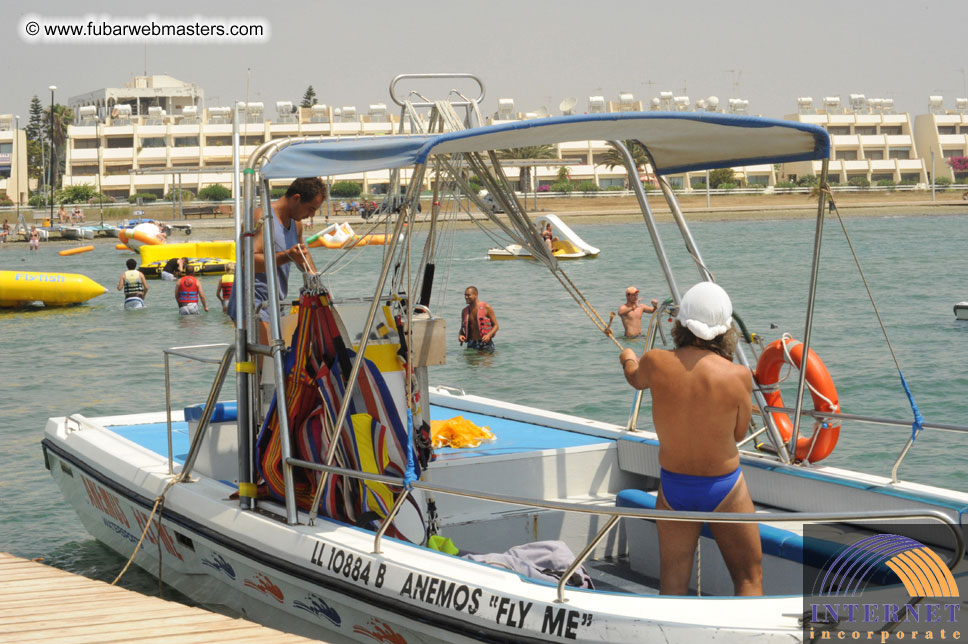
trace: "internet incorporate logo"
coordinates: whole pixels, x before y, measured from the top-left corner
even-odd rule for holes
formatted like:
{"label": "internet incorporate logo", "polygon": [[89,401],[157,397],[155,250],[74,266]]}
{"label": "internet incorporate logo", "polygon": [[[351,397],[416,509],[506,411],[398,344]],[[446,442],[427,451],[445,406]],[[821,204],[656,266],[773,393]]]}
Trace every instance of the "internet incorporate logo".
{"label": "internet incorporate logo", "polygon": [[959,621],[961,605],[958,585],[947,565],[932,549],[913,539],[895,534],[879,534],[864,538],[845,547],[829,560],[813,581],[813,589],[805,588],[805,613],[804,634],[806,640],[840,639],[886,641],[941,639],[960,639]]}
{"label": "internet incorporate logo", "polygon": [[870,578],[885,566],[895,573],[911,597],[958,597],[959,593],[955,579],[945,564],[935,552],[914,539],[892,534],[884,534],[868,537],[846,548],[828,568],[821,584],[819,595],[855,596],[863,590]]}

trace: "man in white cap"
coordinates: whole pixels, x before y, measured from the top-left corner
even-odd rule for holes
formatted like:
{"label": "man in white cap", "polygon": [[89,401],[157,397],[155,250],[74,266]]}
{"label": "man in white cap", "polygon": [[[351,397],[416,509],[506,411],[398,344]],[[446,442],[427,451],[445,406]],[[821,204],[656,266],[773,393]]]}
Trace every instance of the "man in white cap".
{"label": "man in white cap", "polygon": [[641,320],[644,313],[652,313],[658,308],[658,299],[652,298],[650,305],[638,301],[639,291],[635,286],[629,286],[625,292],[626,301],[618,308],[618,314],[623,324],[625,331],[625,337],[630,338],[637,337],[642,334],[642,324]]}
{"label": "man in white cap", "polygon": [[[628,347],[621,352],[620,359],[626,379],[635,389],[651,389],[653,424],[659,439],[660,485],[657,509],[754,513],[752,501],[739,467],[739,454],[735,443],[745,436],[751,420],[752,377],[748,368],[732,363],[737,334],[732,328],[732,305],[726,292],[713,282],[702,282],[689,289],[682,298],[672,333],[675,350],[647,350],[639,360]],[[733,580],[735,595],[762,595],[761,546],[757,524],[746,523],[710,523],[710,527]],[[696,547],[703,523],[696,522],[657,521],[660,550],[660,590],[661,594],[686,595]]]}

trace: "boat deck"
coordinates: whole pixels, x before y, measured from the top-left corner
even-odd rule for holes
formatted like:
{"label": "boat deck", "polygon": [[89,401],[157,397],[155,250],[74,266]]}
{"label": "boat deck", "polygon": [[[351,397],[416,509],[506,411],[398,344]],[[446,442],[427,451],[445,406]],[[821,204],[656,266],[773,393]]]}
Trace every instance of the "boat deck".
{"label": "boat deck", "polygon": [[[477,425],[489,427],[496,439],[474,448],[440,448],[435,451],[438,461],[483,457],[503,456],[594,445],[604,445],[611,441],[601,437],[477,413],[457,411],[453,409],[431,404],[431,420],[445,420],[460,415]],[[167,422],[151,422],[138,424],[107,425],[111,430],[126,439],[161,456],[168,457]],[[172,421],[172,449],[174,462],[182,465],[189,449],[190,443],[188,422],[183,421]]]}

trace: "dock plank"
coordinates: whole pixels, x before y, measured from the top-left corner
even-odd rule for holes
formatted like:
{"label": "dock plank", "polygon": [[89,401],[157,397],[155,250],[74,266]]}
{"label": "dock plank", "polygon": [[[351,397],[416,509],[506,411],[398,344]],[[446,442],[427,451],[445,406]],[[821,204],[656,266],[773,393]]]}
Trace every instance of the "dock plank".
{"label": "dock plank", "polygon": [[287,644],[315,641],[238,619],[156,597],[151,597],[0,552],[0,642],[42,642],[55,641],[61,644],[98,644],[153,641],[162,644],[190,644],[231,641]]}

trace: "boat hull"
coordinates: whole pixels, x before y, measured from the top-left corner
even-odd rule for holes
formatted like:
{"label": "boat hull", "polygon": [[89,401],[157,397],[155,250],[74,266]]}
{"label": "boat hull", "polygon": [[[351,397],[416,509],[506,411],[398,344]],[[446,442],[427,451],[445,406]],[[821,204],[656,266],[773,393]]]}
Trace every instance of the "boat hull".
{"label": "boat hull", "polygon": [[[190,485],[177,485],[168,490],[158,526],[150,517],[153,502],[168,481],[166,460],[113,436],[104,426],[82,419],[50,419],[43,445],[49,473],[92,534],[124,557],[130,556],[144,527],[149,525],[145,545],[134,560],[149,573],[157,574],[160,556],[163,581],[203,604],[218,605],[273,627],[332,641],[442,642],[617,642],[648,641],[691,642],[715,636],[718,641],[746,642],[755,635],[766,641],[791,641],[801,633],[792,615],[803,609],[798,597],[772,597],[738,600],[730,597],[676,598],[567,589],[567,604],[557,603],[555,587],[506,571],[385,537],[377,554],[372,533],[322,518],[310,526],[304,513],[293,527],[264,508],[262,513],[240,511],[230,496],[235,487],[198,475]],[[151,422],[161,421],[165,414],[152,414]],[[131,422],[136,417],[121,417],[117,423]]]}
{"label": "boat hull", "polygon": [[957,320],[968,320],[968,302],[960,302],[954,305],[954,313]]}

